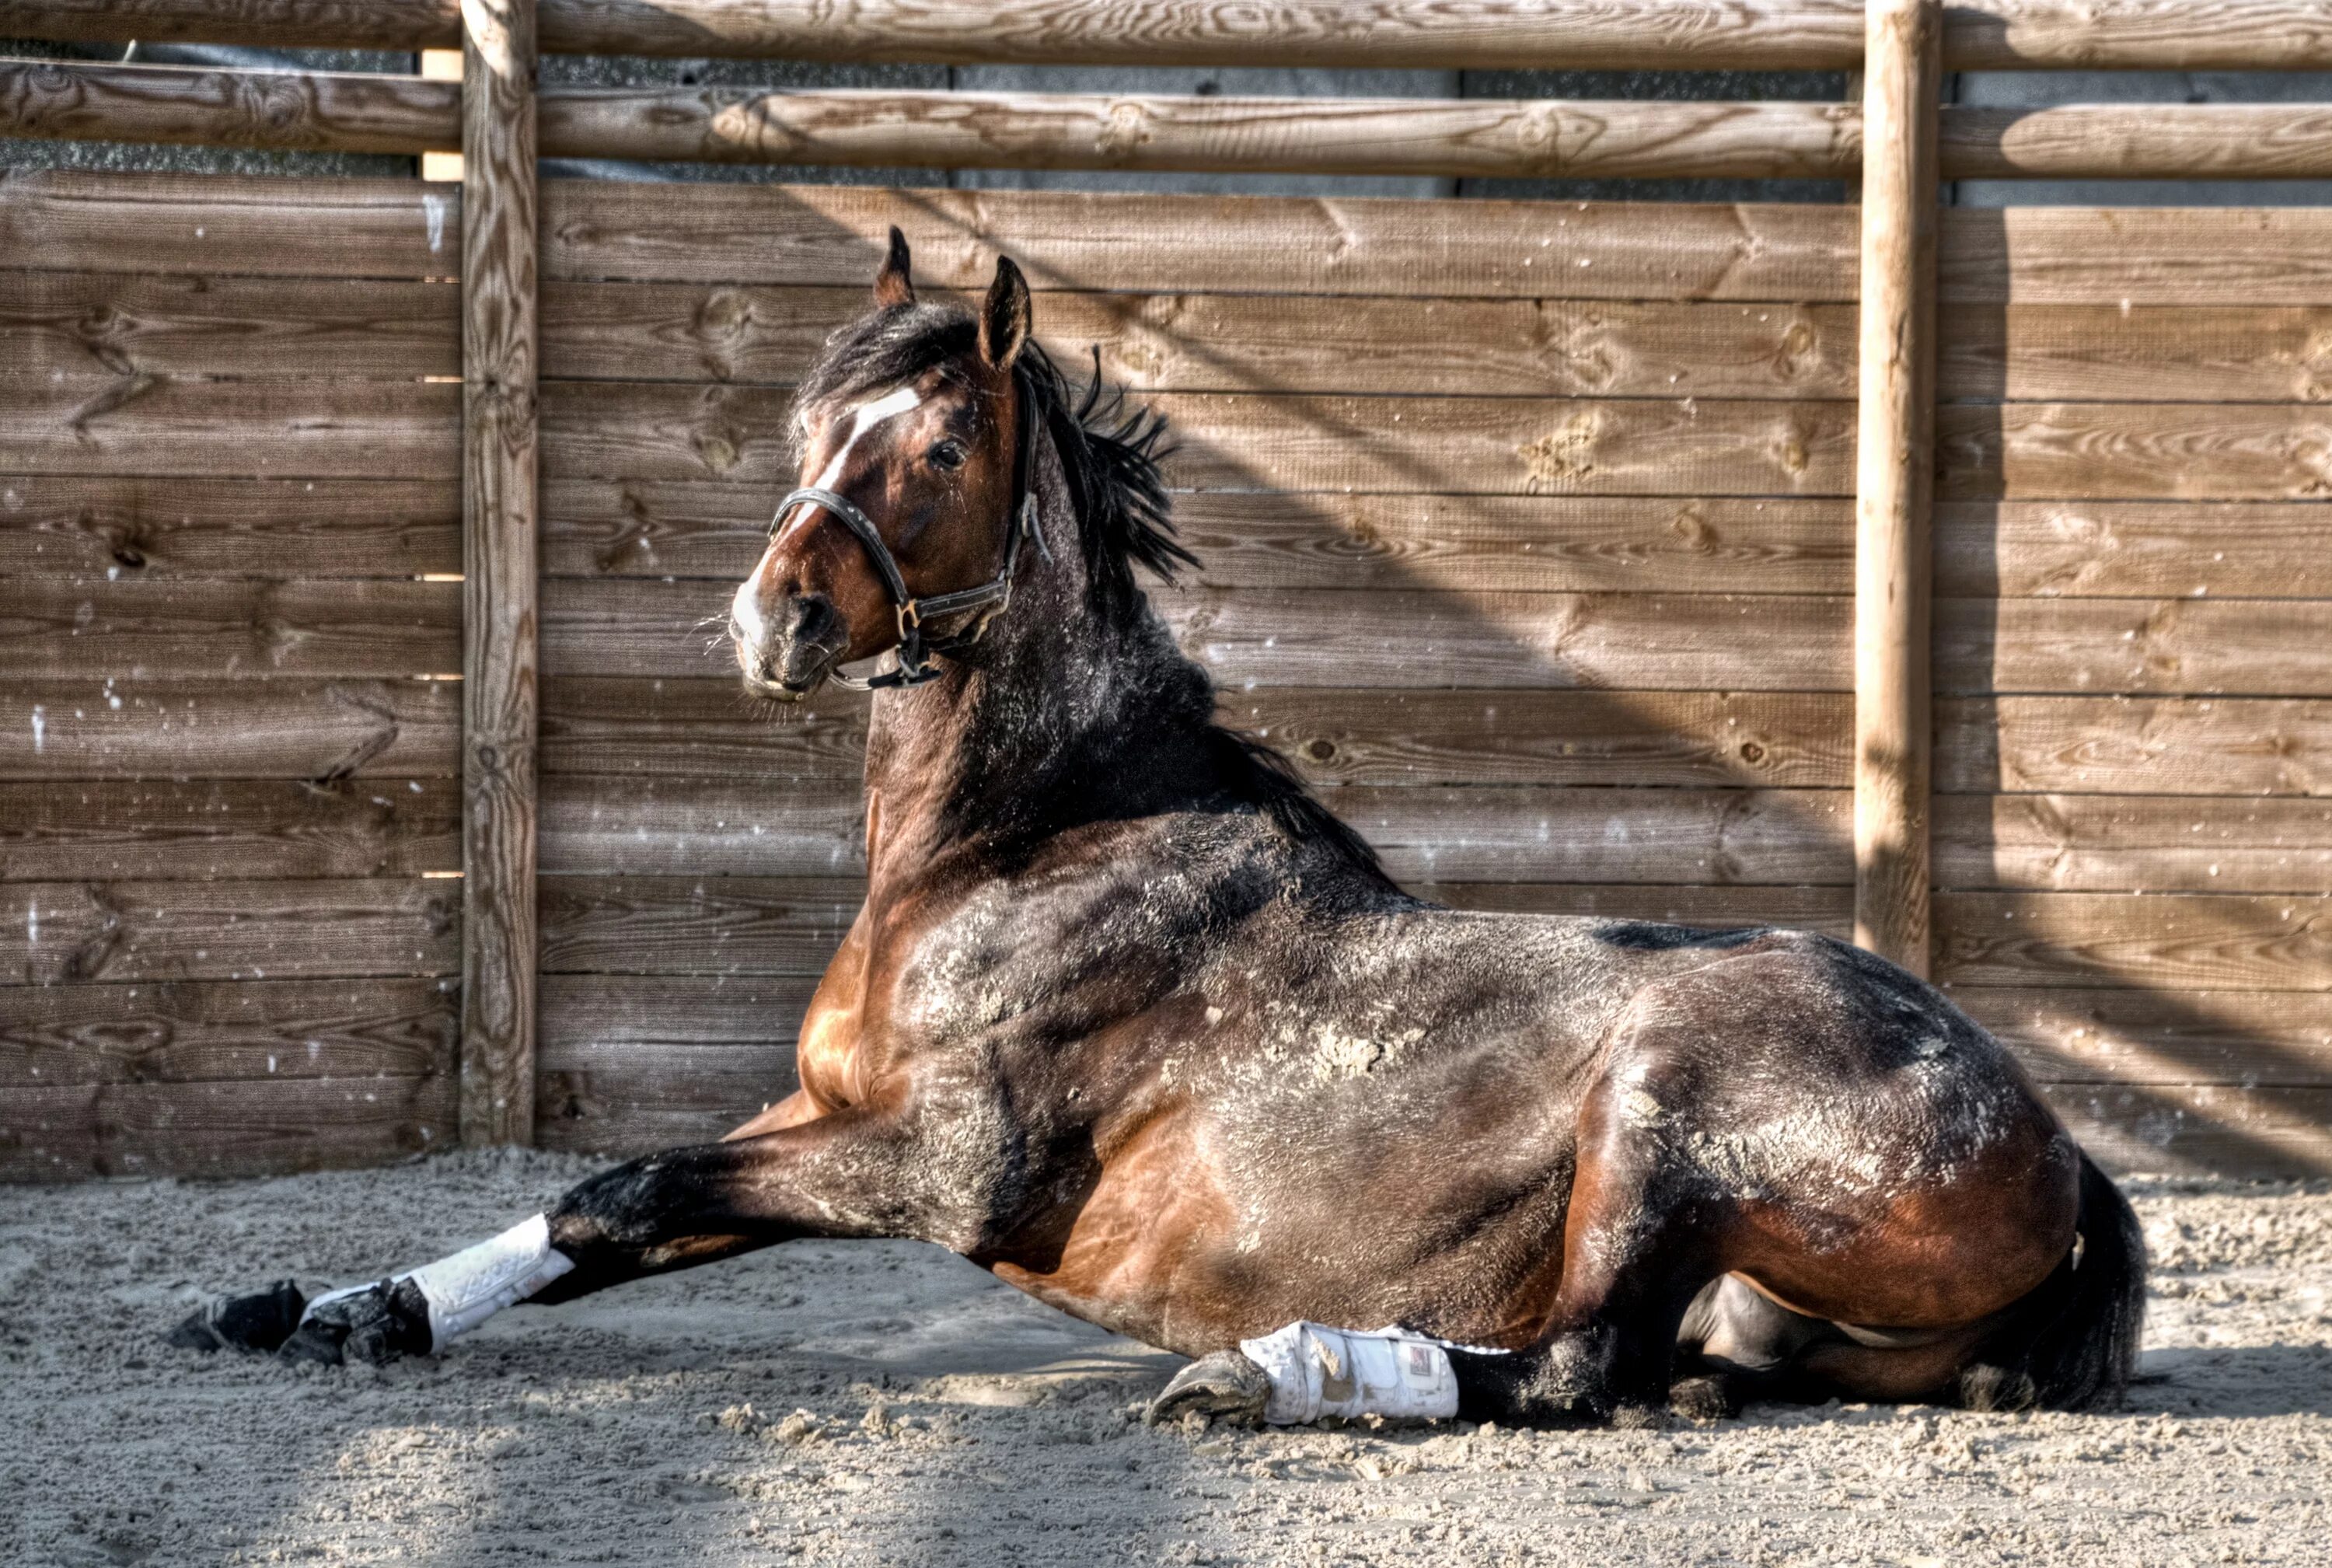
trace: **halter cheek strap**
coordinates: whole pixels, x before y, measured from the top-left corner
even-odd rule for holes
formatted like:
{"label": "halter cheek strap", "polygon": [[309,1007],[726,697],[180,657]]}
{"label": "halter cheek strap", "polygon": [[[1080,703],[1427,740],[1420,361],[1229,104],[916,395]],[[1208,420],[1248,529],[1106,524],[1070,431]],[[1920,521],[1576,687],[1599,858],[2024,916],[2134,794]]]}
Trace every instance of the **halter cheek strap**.
{"label": "halter cheek strap", "polygon": [[[956,654],[978,642],[992,620],[1008,606],[1023,540],[1033,540],[1040,555],[1051,557],[1037,526],[1036,499],[1029,486],[1032,397],[1026,378],[1015,373],[1018,406],[1014,487],[1002,560],[996,577],[972,588],[919,598],[911,592],[900,566],[873,520],[856,504],[835,491],[815,486],[797,488],[780,502],[769,529],[772,535],[798,505],[810,505],[838,521],[859,540],[873,562],[894,605],[898,625],[899,640],[893,669],[863,679],[835,671],[831,678],[848,688],[861,690],[911,687],[934,679],[942,672],[926,655]],[[924,623],[965,612],[986,610],[962,631],[949,636],[926,637]]]}

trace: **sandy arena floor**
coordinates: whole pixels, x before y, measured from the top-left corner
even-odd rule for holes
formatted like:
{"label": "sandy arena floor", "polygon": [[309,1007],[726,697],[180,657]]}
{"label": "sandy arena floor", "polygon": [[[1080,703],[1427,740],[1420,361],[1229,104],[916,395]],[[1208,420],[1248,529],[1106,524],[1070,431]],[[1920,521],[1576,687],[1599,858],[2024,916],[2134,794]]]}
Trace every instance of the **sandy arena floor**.
{"label": "sandy arena floor", "polygon": [[804,1245],[557,1308],[511,1312],[442,1360],[327,1373],[166,1350],[154,1338],[203,1296],[283,1274],[347,1279],[426,1259],[536,1210],[588,1165],[529,1154],[451,1157],[390,1170],[227,1185],[158,1183],[0,1190],[0,1562],[24,1566],[314,1562],[454,1568],[492,1563],[1621,1563],[2162,1564],[2332,1562],[2332,1190],[2134,1182],[2158,1262],[2145,1385],[2117,1417],[1988,1417],[1920,1409],[1754,1410],[1747,1420],[1650,1433],[1452,1430],[1148,1431],[1132,1415],[1176,1362],[1051,1313],[948,1255],[913,1244]]}

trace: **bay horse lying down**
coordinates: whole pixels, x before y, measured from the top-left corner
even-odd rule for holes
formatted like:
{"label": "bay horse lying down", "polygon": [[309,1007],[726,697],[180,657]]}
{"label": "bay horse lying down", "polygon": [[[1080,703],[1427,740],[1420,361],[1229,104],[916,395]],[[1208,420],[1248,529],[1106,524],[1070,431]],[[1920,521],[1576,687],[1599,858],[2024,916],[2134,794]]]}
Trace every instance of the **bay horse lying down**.
{"label": "bay horse lying down", "polygon": [[1719,1413],[1752,1396],[2087,1408],[2116,1401],[2129,1377],[2143,1307],[2143,1242],[2126,1200],[2068,1136],[2002,1047],[1926,983],[1847,944],[1800,932],[1452,912],[1407,895],[1267,748],[1217,725],[1209,677],[1179,651],[1133,577],[1191,561],[1168,525],[1156,419],[1069,385],[1031,338],[1030,292],[1004,259],[979,311],[917,300],[896,230],[867,315],[836,333],[798,400],[805,483],[781,505],[766,553],[734,597],[730,631],[750,690],[791,703],[884,653],[865,759],[868,894],[799,1030],[799,1089],[718,1143],[647,1156],[594,1177],[506,1236],[411,1273],[305,1301],[293,1285],[206,1308],[181,1334],[327,1361],[428,1352],[511,1301],[553,1302],[801,1238],[918,1238],[948,1247],[1064,1312],[1194,1358],[1152,1408],[1293,1422],[1327,1414],[1645,1421],[1670,1406]]}

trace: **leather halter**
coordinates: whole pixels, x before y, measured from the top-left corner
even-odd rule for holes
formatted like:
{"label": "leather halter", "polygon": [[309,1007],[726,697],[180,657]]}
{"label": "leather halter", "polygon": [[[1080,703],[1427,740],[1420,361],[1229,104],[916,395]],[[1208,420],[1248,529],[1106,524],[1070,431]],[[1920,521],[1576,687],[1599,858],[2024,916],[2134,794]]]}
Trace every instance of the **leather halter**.
{"label": "leather halter", "polygon": [[[796,489],[780,501],[769,531],[773,539],[794,507],[806,503],[837,520],[860,541],[875,567],[894,606],[900,638],[892,669],[862,679],[835,669],[829,677],[850,690],[907,688],[929,682],[942,673],[925,655],[952,655],[978,643],[995,617],[1008,606],[1024,537],[1034,541],[1039,553],[1049,564],[1051,554],[1037,527],[1036,498],[1029,485],[1033,393],[1025,377],[1015,369],[1014,385],[1018,398],[1014,483],[1002,562],[995,578],[977,587],[919,598],[911,592],[899,565],[872,519],[856,504],[835,491],[810,485]],[[925,622],[976,609],[985,611],[963,630],[951,636],[926,637]]]}

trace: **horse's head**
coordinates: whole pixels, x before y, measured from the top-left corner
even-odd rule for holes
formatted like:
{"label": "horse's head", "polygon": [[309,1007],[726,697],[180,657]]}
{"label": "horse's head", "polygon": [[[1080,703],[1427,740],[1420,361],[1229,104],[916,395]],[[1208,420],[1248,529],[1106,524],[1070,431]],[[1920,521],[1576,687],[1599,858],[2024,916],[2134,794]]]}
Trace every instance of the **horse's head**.
{"label": "horse's head", "polygon": [[1030,334],[1031,297],[1018,267],[1003,257],[977,317],[954,304],[919,303],[910,279],[908,244],[895,227],[874,290],[874,310],[837,335],[803,387],[795,419],[803,460],[799,487],[779,510],[767,550],[731,602],[729,629],[747,686],[760,695],[800,701],[842,666],[899,648],[903,669],[913,675],[926,646],[976,634],[1001,602],[1023,538],[1015,500],[1026,491],[1024,392],[1012,370]]}

